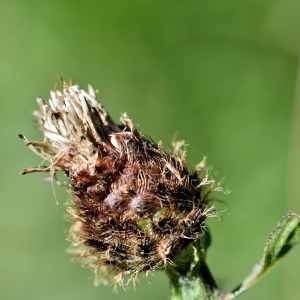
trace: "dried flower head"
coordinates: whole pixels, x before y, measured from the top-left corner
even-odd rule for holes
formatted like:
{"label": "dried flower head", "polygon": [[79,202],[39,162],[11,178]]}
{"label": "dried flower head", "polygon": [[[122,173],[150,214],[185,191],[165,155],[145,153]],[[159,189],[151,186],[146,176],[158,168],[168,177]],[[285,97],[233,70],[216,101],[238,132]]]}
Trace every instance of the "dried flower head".
{"label": "dried flower head", "polygon": [[210,193],[217,188],[213,180],[208,179],[207,170],[203,162],[199,164],[193,172],[189,172],[186,165],[184,143],[180,142],[175,143],[173,152],[169,153],[163,150],[161,145],[157,144],[141,135],[125,113],[121,118],[121,124],[114,123],[108,114],[96,99],[96,93],[91,87],[86,91],[69,83],[64,83],[63,91],[52,91],[50,100],[46,102],[40,98],[37,99],[39,110],[34,112],[44,136],[43,141],[30,141],[21,135],[28,147],[50,164],[46,167],[24,169],[23,173],[46,171],[51,172],[63,171],[69,179],[70,189],[73,197],[68,211],[73,222],[70,232],[70,238],[76,249],[76,253],[84,265],[92,269],[99,275],[97,281],[122,282],[122,278],[135,278],[138,273],[151,271],[165,266],[170,263],[177,251],[192,241],[200,238],[204,234],[205,220],[213,211],[209,199]]}

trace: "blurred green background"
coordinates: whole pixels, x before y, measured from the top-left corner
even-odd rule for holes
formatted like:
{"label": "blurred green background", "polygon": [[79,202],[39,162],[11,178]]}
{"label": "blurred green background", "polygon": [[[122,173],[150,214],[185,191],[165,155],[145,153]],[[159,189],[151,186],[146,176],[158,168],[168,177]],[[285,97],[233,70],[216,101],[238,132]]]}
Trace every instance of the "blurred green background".
{"label": "blurred green background", "polygon": [[[0,89],[0,151],[1,159],[0,186],[0,300],[31,299],[79,300],[108,299],[168,299],[168,282],[164,274],[157,273],[146,280],[142,279],[135,289],[114,291],[109,287],[93,287],[93,275],[72,262],[66,251],[68,244],[64,237],[69,225],[64,216],[64,201],[69,195],[59,188],[55,188],[60,205],[56,205],[50,185],[42,180],[43,174],[21,177],[17,171],[24,167],[37,165],[40,161],[17,140],[16,135],[21,132],[32,138],[40,137],[31,113],[36,108],[35,97],[40,95],[46,98],[61,76],[79,83],[85,88],[89,82],[98,88],[104,104],[116,119],[126,110],[143,132],[169,145],[174,136],[185,139],[188,144],[189,161],[192,166],[205,154],[220,178],[224,178],[225,186],[233,192],[219,205],[221,218],[211,222],[214,242],[209,254],[209,262],[220,284],[227,289],[232,288],[250,269],[261,253],[266,235],[281,216],[290,208],[300,212],[300,192],[298,188],[300,176],[300,100],[300,94],[297,90],[298,57],[300,42],[300,1],[283,0],[171,1],[45,1],[1,0],[0,5]],[[300,299],[300,248],[296,248],[273,272],[240,299]]]}

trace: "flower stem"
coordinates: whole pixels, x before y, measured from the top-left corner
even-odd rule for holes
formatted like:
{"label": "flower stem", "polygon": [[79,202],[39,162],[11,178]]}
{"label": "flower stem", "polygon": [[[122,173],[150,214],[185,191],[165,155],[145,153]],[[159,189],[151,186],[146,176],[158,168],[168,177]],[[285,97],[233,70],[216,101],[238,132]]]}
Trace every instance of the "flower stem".
{"label": "flower stem", "polygon": [[194,275],[186,274],[178,274],[172,277],[170,277],[171,281],[171,300],[214,300],[218,299],[218,291],[214,279],[213,279],[207,266],[204,261],[200,264],[199,273]]}
{"label": "flower stem", "polygon": [[218,299],[219,292],[215,281],[205,261],[206,251],[210,243],[210,238],[208,232],[205,237],[199,242],[195,242],[191,243],[182,250],[179,253],[175,258],[174,263],[167,268],[167,273],[170,279],[171,287],[171,300],[214,300]]}

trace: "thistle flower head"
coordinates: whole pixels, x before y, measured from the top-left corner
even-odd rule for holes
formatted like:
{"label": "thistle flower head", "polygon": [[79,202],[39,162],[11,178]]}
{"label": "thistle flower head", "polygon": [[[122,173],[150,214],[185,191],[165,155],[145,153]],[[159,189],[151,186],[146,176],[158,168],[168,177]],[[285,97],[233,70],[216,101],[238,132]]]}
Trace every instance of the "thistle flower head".
{"label": "thistle flower head", "polygon": [[126,114],[122,115],[120,124],[115,123],[96,99],[96,93],[90,86],[87,92],[76,85],[65,83],[62,91],[56,90],[50,93],[51,97],[48,102],[37,98],[39,109],[34,113],[44,136],[43,141],[31,141],[22,136],[29,148],[50,164],[46,167],[24,169],[24,173],[39,171],[63,171],[69,179],[70,188],[72,195],[72,202],[68,210],[73,223],[69,236],[76,250],[77,255],[84,265],[92,269],[99,275],[98,280],[105,281],[122,282],[123,277],[134,278],[139,272],[146,272],[164,267],[171,262],[176,252],[191,241],[201,238],[204,233],[205,220],[212,211],[209,200],[210,192],[216,188],[213,180],[208,179],[205,165],[201,162],[193,172],[189,172],[186,165],[184,143],[175,143],[173,153],[165,152],[161,146],[141,135]]}

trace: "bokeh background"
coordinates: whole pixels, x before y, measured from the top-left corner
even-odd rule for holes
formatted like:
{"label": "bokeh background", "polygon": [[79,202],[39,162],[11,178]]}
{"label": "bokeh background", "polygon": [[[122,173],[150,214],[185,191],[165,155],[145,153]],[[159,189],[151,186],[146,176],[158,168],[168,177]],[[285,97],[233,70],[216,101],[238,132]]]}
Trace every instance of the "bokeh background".
{"label": "bokeh background", "polygon": [[[40,161],[16,139],[19,131],[34,139],[40,136],[32,116],[36,96],[48,97],[49,91],[61,77],[72,79],[85,87],[90,83],[97,87],[104,103],[115,119],[126,110],[143,132],[169,145],[175,137],[184,138],[188,144],[190,166],[206,155],[210,164],[231,192],[222,203],[218,203],[221,218],[211,222],[214,241],[209,254],[209,262],[220,284],[228,290],[236,285],[260,256],[266,236],[280,217],[290,208],[300,212],[300,193],[299,189],[300,171],[300,100],[298,58],[300,47],[300,4],[297,0],[157,1],[144,0],[118,1],[45,1],[1,0],[0,5],[0,167],[0,300],[35,300],[153,299],[168,299],[168,281],[164,274],[156,273],[147,280],[142,279],[135,289],[114,291],[111,287],[93,287],[93,275],[72,262],[66,251],[68,244],[65,240],[68,224],[64,215],[64,201],[70,195],[56,187],[57,205],[50,186],[40,174],[22,177],[17,171],[23,167],[37,165]],[[240,299],[284,299],[295,300],[300,298],[300,248],[296,248],[273,272]]]}

